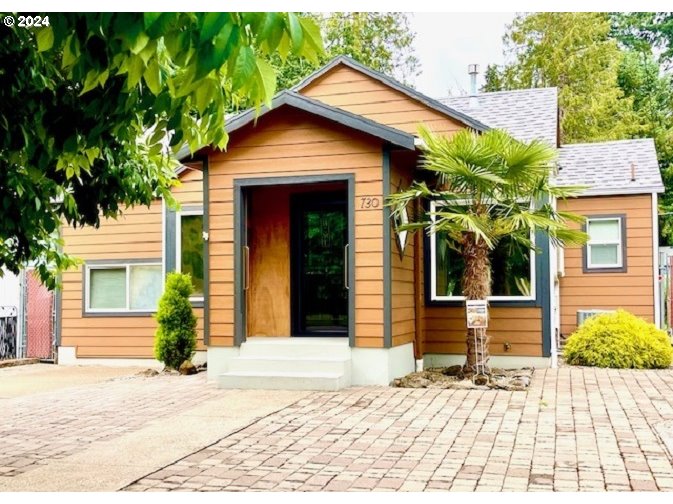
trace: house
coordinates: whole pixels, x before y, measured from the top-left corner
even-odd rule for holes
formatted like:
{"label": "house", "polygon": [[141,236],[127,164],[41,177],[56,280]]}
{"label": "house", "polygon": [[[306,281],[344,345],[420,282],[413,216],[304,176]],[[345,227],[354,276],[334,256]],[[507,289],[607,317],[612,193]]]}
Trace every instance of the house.
{"label": "house", "polygon": [[559,146],[557,89],[532,89],[435,100],[345,57],[336,58],[292,89],[276,95],[271,108],[241,113],[228,121],[229,145],[226,153],[205,147],[192,156],[181,152],[180,186],[174,189],[182,210],[176,212],[158,200],[148,208],[131,208],[118,220],[107,220],[97,229],[63,229],[66,251],[84,259],[81,269],[64,273],[59,311],[58,357],[61,364],[152,362],[154,311],[166,271],[177,270],[191,272],[196,292],[192,301],[199,319],[198,359],[207,361],[209,377],[226,387],[299,387],[333,389],[353,384],[383,384],[414,369],[418,360],[429,366],[462,362],[465,348],[465,313],[457,282],[458,268],[438,236],[397,234],[384,199],[416,178],[420,153],[415,135],[419,122],[447,136],[464,128],[480,131],[501,127],[525,142],[537,137],[560,149],[557,184],[588,186],[583,196],[557,205],[588,217],[586,228],[592,238],[586,246],[557,250],[542,234],[534,238],[539,252],[512,259],[501,251],[494,251],[494,295],[489,304],[492,363],[498,366],[551,365],[560,340],[574,329],[579,311],[625,308],[653,322],[659,322],[657,278],[657,194],[663,191],[653,143],[647,140]]}

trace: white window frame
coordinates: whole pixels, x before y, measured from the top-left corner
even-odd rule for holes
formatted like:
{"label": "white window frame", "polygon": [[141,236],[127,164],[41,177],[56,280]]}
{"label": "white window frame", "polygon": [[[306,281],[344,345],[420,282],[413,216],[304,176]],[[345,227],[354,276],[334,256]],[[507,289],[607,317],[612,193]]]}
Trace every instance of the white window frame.
{"label": "white window frame", "polygon": [[[175,240],[176,244],[175,271],[181,272],[182,263],[181,258],[182,245],[181,224],[183,216],[199,216],[203,217],[204,213],[203,208],[183,210],[176,212],[176,236]],[[190,296],[190,302],[204,302],[204,295],[199,296]],[[205,239],[204,241],[204,250],[205,248]],[[202,240],[203,238],[203,230],[202,232]],[[205,263],[204,265],[204,271],[205,269]]]}
{"label": "white window frame", "polygon": [[[590,234],[586,246],[586,266],[587,270],[606,269],[619,269],[623,268],[623,250],[624,246],[623,227],[623,217],[619,216],[601,217],[595,217],[587,216],[586,225],[587,232],[589,235],[592,222],[603,221],[616,221],[618,230],[618,241],[600,241],[592,240]],[[591,247],[594,245],[617,245],[617,264],[593,264],[592,262]]]}
{"label": "white window frame", "polygon": [[[85,313],[108,313],[112,314],[117,313],[155,313],[158,308],[150,309],[130,309],[130,271],[131,267],[140,266],[158,266],[163,269],[162,261],[144,261],[142,262],[128,262],[112,263],[86,264],[85,269]],[[91,308],[90,302],[91,270],[109,270],[111,269],[125,269],[126,276],[125,281],[126,286],[125,295],[125,299],[126,303],[124,308]],[[162,275],[162,293],[163,291],[163,272]]]}
{"label": "white window frame", "polygon": [[[430,261],[431,301],[456,301],[465,302],[466,296],[455,296],[437,295],[437,275],[436,271],[437,265],[437,247],[436,242],[437,236],[435,232],[434,225],[436,218],[435,213],[439,202],[430,201],[431,219],[433,223],[430,236]],[[534,249],[530,250],[530,296],[510,296],[494,295],[487,298],[490,301],[536,301],[536,254]],[[534,244],[535,237],[533,232],[531,238]]]}

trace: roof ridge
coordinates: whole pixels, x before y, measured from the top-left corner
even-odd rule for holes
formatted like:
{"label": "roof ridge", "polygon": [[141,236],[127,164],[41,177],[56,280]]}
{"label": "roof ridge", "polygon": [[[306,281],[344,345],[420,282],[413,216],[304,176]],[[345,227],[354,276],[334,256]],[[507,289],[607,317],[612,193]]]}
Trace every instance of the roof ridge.
{"label": "roof ridge", "polygon": [[654,139],[651,137],[645,137],[643,138],[622,139],[616,140],[609,140],[590,142],[580,142],[576,143],[562,144],[559,148],[571,147],[580,146],[592,146],[610,144],[632,142],[654,142]]}
{"label": "roof ridge", "polygon": [[[484,96],[489,96],[501,94],[510,94],[522,92],[539,91],[544,91],[555,90],[558,92],[558,86],[549,86],[547,87],[539,87],[525,88],[509,90],[494,91],[486,92],[480,92],[475,95],[478,98]],[[474,95],[466,94],[461,94],[463,95],[449,96],[439,98],[439,100],[445,100],[456,98],[469,98]]]}

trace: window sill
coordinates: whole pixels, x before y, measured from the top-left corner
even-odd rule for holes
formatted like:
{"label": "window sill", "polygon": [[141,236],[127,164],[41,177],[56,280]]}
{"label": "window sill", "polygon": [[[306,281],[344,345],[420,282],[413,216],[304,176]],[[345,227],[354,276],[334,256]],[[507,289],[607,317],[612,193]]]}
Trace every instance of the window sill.
{"label": "window sill", "polygon": [[583,267],[583,273],[587,274],[598,273],[626,273],[627,271],[626,266],[608,267],[603,266],[601,267]]}
{"label": "window sill", "polygon": [[204,298],[190,298],[190,302],[193,308],[204,308],[205,305]]}
{"label": "window sill", "polygon": [[[542,305],[535,299],[523,299],[521,300],[493,300],[488,302],[489,307],[539,307]],[[425,307],[465,307],[465,300],[428,300],[425,301]]]}
{"label": "window sill", "polygon": [[83,312],[83,317],[135,317],[148,317],[153,316],[156,312],[156,310],[152,311],[122,311],[100,312]]}

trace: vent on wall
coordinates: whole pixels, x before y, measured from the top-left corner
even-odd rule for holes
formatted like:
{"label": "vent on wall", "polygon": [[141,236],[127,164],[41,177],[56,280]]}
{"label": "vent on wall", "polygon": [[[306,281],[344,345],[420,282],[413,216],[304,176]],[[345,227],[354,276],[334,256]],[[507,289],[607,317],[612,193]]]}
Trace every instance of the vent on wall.
{"label": "vent on wall", "polygon": [[591,310],[577,310],[577,326],[579,326],[590,317],[603,313],[612,313],[614,310],[604,310],[595,309]]}

